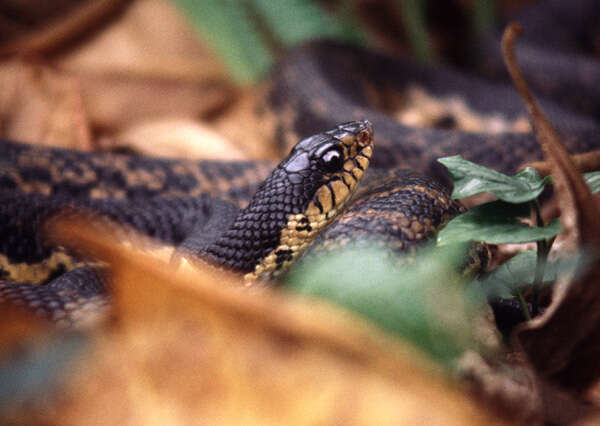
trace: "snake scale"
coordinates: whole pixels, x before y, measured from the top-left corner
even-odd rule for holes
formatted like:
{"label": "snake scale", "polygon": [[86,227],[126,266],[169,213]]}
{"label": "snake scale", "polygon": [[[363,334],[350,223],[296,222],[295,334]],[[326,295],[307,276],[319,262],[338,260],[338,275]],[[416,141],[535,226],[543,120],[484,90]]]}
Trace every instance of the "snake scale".
{"label": "snake scale", "polygon": [[[176,247],[175,256],[239,271],[248,280],[279,277],[305,250],[327,250],[358,241],[377,240],[396,252],[405,252],[424,244],[445,222],[465,209],[449,197],[447,176],[435,159],[456,154],[505,172],[514,172],[522,163],[539,159],[541,154],[527,123],[526,112],[515,91],[508,85],[486,81],[447,68],[433,68],[340,43],[323,41],[302,46],[290,52],[275,69],[267,85],[266,93],[256,110],[259,119],[273,124],[271,137],[287,155],[278,165],[268,161],[207,161],[173,160],[109,153],[86,153],[33,146],[0,140],[0,300],[24,306],[65,326],[106,305],[110,274],[104,268],[45,243],[40,231],[46,219],[59,212],[82,210],[106,218]],[[594,116],[574,112],[549,98],[541,98],[542,105],[571,152],[584,152],[600,148],[600,130]],[[464,128],[451,112],[425,124],[407,124],[402,100],[410,96],[457,107],[477,123],[483,123],[480,129]]]}

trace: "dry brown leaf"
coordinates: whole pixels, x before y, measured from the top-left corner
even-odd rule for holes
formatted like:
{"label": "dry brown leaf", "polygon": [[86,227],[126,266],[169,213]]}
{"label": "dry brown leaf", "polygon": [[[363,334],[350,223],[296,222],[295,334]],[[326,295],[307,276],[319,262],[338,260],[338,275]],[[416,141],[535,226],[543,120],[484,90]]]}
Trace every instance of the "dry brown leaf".
{"label": "dry brown leaf", "polygon": [[76,79],[68,77],[46,66],[15,61],[4,64],[0,69],[0,116],[2,124],[1,132],[2,137],[26,142],[57,146],[65,148],[88,150],[92,147],[86,113],[82,105],[80,86]]}
{"label": "dry brown leaf", "polygon": [[139,0],[133,2],[123,15],[118,17],[103,31],[79,46],[57,57],[58,64],[67,71],[106,74],[123,73],[147,77],[178,79],[199,82],[206,80],[222,80],[226,74],[225,68],[202,42],[170,0]]}
{"label": "dry brown leaf", "polygon": [[[263,104],[266,95],[264,86],[240,91],[237,102],[215,120],[214,124],[218,132],[224,135],[251,158],[278,160],[292,147],[285,147],[277,146],[274,130],[279,120],[296,116],[284,110],[277,111],[277,115],[269,108],[265,108]],[[292,136],[292,146],[300,139],[296,136]],[[263,110],[262,114],[257,114],[256,110]]]}
{"label": "dry brown leaf", "polygon": [[[238,158],[241,151],[251,158],[272,158],[277,157],[261,130],[255,130],[256,117],[252,114],[222,116],[234,102],[246,99],[246,92],[234,87],[219,60],[200,40],[189,24],[168,0],[139,0],[133,2],[98,31],[89,31],[77,45],[65,46],[55,54],[49,52],[38,58],[40,63],[49,62],[53,65],[53,79],[72,83],[74,94],[66,99],[70,102],[57,109],[45,104],[64,99],[55,90],[44,105],[39,105],[40,95],[32,96],[29,90],[21,90],[22,85],[36,89],[33,81],[18,83],[28,75],[6,64],[4,73],[0,68],[0,83],[5,89],[0,99],[0,112],[15,119],[5,120],[4,135],[14,139],[52,144],[64,147],[91,149],[88,127],[94,137],[94,148],[97,140],[120,141],[119,133],[127,132],[132,126],[144,125],[155,120],[190,120],[219,121],[217,128],[230,142],[220,149],[212,146],[207,157],[222,157],[221,152],[231,148],[232,154],[225,158]],[[72,129],[85,123],[85,143],[74,143],[63,130],[69,123]],[[196,148],[192,146],[190,152],[182,152],[180,145],[171,151],[182,157],[198,157]],[[176,141],[188,140],[189,125],[176,130]],[[67,107],[76,110],[67,115],[60,112]],[[214,141],[217,137],[213,134],[210,139]],[[109,3],[119,0],[104,0]]]}
{"label": "dry brown leaf", "polygon": [[178,13],[171,2],[164,0],[134,1],[129,8],[101,32],[76,48],[55,59],[56,66],[80,80],[85,104],[94,128],[104,132],[123,128],[141,121],[163,117],[192,118],[214,113],[232,102],[236,94],[223,67],[214,55],[201,43],[185,20]]}
{"label": "dry brown leaf", "polygon": [[52,330],[51,325],[46,321],[34,315],[30,312],[8,303],[0,303],[0,314],[3,320],[0,323],[0,363],[15,348],[21,344],[28,341],[39,340],[41,336],[49,334]]}
{"label": "dry brown leaf", "polygon": [[440,374],[438,370],[415,351],[348,313],[324,304],[289,297],[268,289],[245,289],[236,284],[236,278],[208,270],[174,269],[166,262],[116,244],[110,235],[99,233],[85,223],[54,222],[52,230],[64,241],[78,241],[78,246],[112,264],[116,304],[115,322],[110,330],[97,335],[88,353],[73,370],[68,385],[54,395],[52,402],[23,414],[19,421],[49,424],[180,424],[196,422],[206,424],[489,424],[503,424],[502,420],[493,417]]}
{"label": "dry brown leaf", "polygon": [[483,402],[496,412],[505,414],[510,413],[510,419],[520,424],[534,425],[541,424],[572,424],[583,419],[595,416],[600,413],[599,409],[547,383],[540,383],[531,367],[516,353],[503,359],[486,360],[480,354],[472,352],[466,352],[461,357],[458,367],[459,376],[471,387],[474,397]]}
{"label": "dry brown leaf", "polygon": [[[0,55],[30,55],[61,47],[66,42],[74,39],[84,33],[89,32],[91,28],[104,18],[122,6],[127,0],[66,0],[49,2],[42,0],[17,1],[9,1],[8,10],[8,19],[0,21],[3,26],[3,34],[6,38],[0,45]],[[18,19],[10,19],[11,12]]]}
{"label": "dry brown leaf", "polygon": [[589,267],[579,276],[562,276],[556,284],[552,304],[544,314],[521,327],[516,334],[518,342],[539,374],[562,387],[583,392],[600,377],[600,286],[600,266],[597,261],[597,254],[600,247],[600,223],[598,219],[599,212],[593,199],[589,188],[566,150],[530,92],[515,61],[513,47],[514,41],[520,30],[520,26],[513,24],[508,27],[503,38],[503,50],[508,69],[517,88],[523,97],[533,122],[536,137],[552,167],[556,191],[562,213],[561,220],[564,227],[583,254],[588,257]]}
{"label": "dry brown leaf", "polygon": [[241,160],[247,158],[245,154],[229,141],[206,125],[191,120],[179,119],[165,119],[140,124],[125,130],[112,137],[99,139],[98,144],[101,149],[127,148],[144,155],[176,158],[226,160]]}

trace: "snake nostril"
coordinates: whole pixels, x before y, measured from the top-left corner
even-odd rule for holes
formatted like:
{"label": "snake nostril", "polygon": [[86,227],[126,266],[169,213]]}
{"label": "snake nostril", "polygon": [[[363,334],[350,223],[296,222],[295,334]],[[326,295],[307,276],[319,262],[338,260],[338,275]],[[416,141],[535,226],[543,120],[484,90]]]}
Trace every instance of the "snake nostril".
{"label": "snake nostril", "polygon": [[367,130],[363,130],[357,135],[357,139],[360,144],[366,144],[369,142],[370,138],[370,132]]}

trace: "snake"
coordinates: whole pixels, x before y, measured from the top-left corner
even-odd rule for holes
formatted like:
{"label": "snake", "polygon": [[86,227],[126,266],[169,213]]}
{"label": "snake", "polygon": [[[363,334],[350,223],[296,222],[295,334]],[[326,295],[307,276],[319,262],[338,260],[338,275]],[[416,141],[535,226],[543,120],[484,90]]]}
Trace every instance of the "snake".
{"label": "snake", "polygon": [[[493,83],[446,67],[431,67],[364,48],[331,41],[317,41],[293,49],[274,70],[255,109],[256,117],[269,128],[264,137],[275,142],[282,153],[282,161],[220,161],[153,158],[115,153],[88,153],[0,140],[0,301],[23,306],[61,326],[72,326],[89,313],[101,311],[109,305],[110,270],[45,242],[41,230],[45,222],[55,215],[84,210],[107,220],[106,226],[117,223],[175,247],[174,258],[239,272],[247,281],[279,279],[305,252],[325,256],[331,250],[362,241],[379,241],[396,253],[413,252],[431,240],[443,225],[466,208],[450,197],[449,178],[436,158],[455,154],[507,173],[515,172],[521,164],[542,158],[528,123],[525,108],[512,87],[501,83]],[[586,152],[600,147],[600,130],[594,118],[563,106],[550,97],[540,97],[541,104],[571,152]],[[407,123],[402,99],[409,96],[449,111],[424,124]],[[457,109],[478,127],[465,129],[452,111]]]}

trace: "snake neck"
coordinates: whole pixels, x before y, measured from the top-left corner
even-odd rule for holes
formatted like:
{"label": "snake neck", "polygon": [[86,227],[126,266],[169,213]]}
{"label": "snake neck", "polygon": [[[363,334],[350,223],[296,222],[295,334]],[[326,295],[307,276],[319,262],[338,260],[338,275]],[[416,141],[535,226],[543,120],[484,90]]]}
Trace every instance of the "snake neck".
{"label": "snake neck", "polygon": [[291,216],[302,211],[306,195],[302,193],[302,187],[286,184],[285,172],[280,169],[276,169],[271,177],[259,189],[252,199],[247,207],[240,211],[229,228],[203,250],[202,257],[211,262],[239,272],[246,273],[253,271],[262,260],[279,245],[281,234]]}

